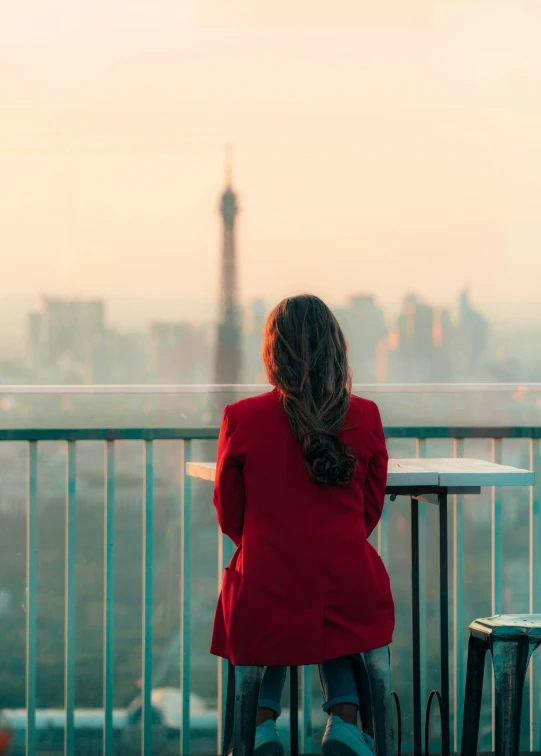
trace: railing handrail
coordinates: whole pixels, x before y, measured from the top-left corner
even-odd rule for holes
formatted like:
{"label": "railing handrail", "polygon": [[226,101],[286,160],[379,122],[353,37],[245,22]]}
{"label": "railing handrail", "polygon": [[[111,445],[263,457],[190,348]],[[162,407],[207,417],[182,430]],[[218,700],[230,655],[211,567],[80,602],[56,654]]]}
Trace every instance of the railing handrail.
{"label": "railing handrail", "polygon": [[[0,442],[37,441],[107,441],[134,440],[147,441],[170,440],[217,440],[219,429],[217,425],[208,427],[162,428],[158,427],[108,428],[26,428],[0,429]],[[450,426],[386,426],[384,430],[386,438],[391,439],[541,439],[541,426],[515,426],[495,427],[473,426],[468,427]]]}
{"label": "railing handrail", "polygon": [[[169,394],[228,393],[251,394],[263,393],[273,388],[268,384],[172,384],[66,385],[0,385],[0,395],[31,395],[64,394],[82,395],[103,394]],[[514,392],[541,391],[541,383],[521,383],[383,383],[353,384],[353,393],[452,393],[499,392]]]}

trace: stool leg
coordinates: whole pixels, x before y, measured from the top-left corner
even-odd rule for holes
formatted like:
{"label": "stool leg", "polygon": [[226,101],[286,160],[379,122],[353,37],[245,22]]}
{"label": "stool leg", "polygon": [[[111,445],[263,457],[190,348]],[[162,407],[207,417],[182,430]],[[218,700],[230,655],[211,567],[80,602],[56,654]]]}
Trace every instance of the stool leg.
{"label": "stool leg", "polygon": [[495,682],[495,756],[518,756],[519,749],[522,701],[525,678],[530,654],[528,641],[495,641],[492,646]]}
{"label": "stool leg", "polygon": [[476,756],[477,750],[484,675],[486,653],[488,649],[487,643],[470,635],[468,649],[466,685],[465,689],[463,723],[461,750],[461,756]]}
{"label": "stool leg", "polygon": [[232,756],[252,756],[254,748],[258,701],[264,668],[260,666],[236,666],[235,671],[235,701],[233,747]]}
{"label": "stool leg", "polygon": [[228,662],[227,692],[226,697],[225,717],[222,748],[222,756],[227,756],[231,753],[233,746],[233,736],[235,712],[235,666],[230,662]]}
{"label": "stool leg", "polygon": [[393,722],[393,714],[390,673],[390,650],[388,646],[363,653],[366,669],[370,683],[373,712],[376,748],[377,756],[394,756],[395,750]]}

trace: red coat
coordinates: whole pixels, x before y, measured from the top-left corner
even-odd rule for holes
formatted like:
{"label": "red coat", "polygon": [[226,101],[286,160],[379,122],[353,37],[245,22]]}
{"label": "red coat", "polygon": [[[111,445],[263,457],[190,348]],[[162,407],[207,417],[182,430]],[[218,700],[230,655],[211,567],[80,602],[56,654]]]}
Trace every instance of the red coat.
{"label": "red coat", "polygon": [[355,450],[359,460],[355,478],[342,488],[319,487],[310,480],[299,442],[294,436],[277,390],[233,403],[225,408],[218,443],[214,501],[221,529],[238,547],[225,573],[217,606],[210,652],[228,659],[236,665],[310,665],[341,656],[378,648],[391,642],[394,625],[394,607],[388,574],[377,552],[366,540],[379,521],[384,503],[388,456],[378,407],[372,402],[353,395],[341,439]]}

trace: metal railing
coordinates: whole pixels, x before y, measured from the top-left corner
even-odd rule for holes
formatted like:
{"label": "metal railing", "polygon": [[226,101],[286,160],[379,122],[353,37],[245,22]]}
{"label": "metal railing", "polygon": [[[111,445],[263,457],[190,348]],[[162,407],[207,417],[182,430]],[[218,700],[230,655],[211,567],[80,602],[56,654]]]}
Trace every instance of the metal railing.
{"label": "metal railing", "polygon": [[[192,459],[192,440],[216,440],[219,428],[194,428],[0,429],[0,442],[18,442],[27,444],[26,617],[26,756],[36,754],[37,586],[38,462],[39,443],[55,441],[65,442],[66,464],[65,510],[66,533],[65,548],[65,588],[64,703],[66,715],[64,750],[66,756],[75,756],[75,605],[77,593],[75,574],[77,507],[77,458],[79,443],[101,441],[104,445],[105,488],[104,495],[104,571],[105,575],[103,625],[104,648],[103,671],[103,700],[104,710],[103,755],[113,755],[113,676],[115,637],[113,617],[115,560],[115,445],[117,441],[141,441],[144,450],[143,509],[142,626],[142,695],[141,756],[149,756],[152,751],[152,712],[151,707],[153,631],[152,622],[153,595],[152,586],[153,567],[154,463],[153,446],[155,441],[176,440],[181,443],[181,513],[181,623],[180,642],[182,703],[180,733],[180,753],[190,754],[190,693],[191,547],[192,481],[185,473],[185,464]],[[530,490],[529,513],[529,612],[541,612],[541,504],[540,500],[541,462],[541,427],[385,427],[387,439],[415,439],[418,457],[426,456],[428,439],[453,439],[455,456],[463,456],[465,441],[473,439],[491,439],[493,461],[502,462],[502,442],[506,439],[529,439],[530,468],[536,473],[536,486]],[[453,750],[458,752],[462,722],[462,692],[464,688],[465,627],[472,618],[464,616],[464,529],[463,496],[455,496],[451,507],[453,606],[451,634],[453,653],[454,713]],[[500,613],[502,605],[502,492],[494,490],[492,496],[491,521],[491,568],[492,613]],[[311,669],[303,668],[301,678],[302,690],[300,700],[302,712],[301,751],[312,753]],[[530,677],[530,751],[539,751],[541,729],[538,669],[536,665]],[[387,506],[377,531],[377,547],[385,562],[389,555],[389,510]],[[218,744],[225,710],[225,665],[218,661]],[[425,547],[420,554],[420,606],[426,608],[426,551]],[[221,537],[218,558],[220,570],[232,554],[232,543]],[[426,543],[427,523],[425,505],[419,501],[419,530],[422,544]],[[427,618],[426,609],[421,624],[421,648],[426,649]],[[421,658],[422,686],[426,702],[426,659]]]}

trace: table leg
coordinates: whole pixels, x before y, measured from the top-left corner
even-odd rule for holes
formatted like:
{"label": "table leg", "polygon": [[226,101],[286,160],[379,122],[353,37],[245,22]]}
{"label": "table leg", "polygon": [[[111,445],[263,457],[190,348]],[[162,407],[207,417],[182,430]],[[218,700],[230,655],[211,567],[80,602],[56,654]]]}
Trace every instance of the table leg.
{"label": "table leg", "polygon": [[440,674],[442,713],[442,756],[448,756],[450,752],[449,727],[450,710],[449,681],[449,626],[448,587],[448,523],[447,492],[438,494],[439,514],[439,546],[440,568],[440,641],[441,667]]}
{"label": "table leg", "polygon": [[420,588],[419,563],[419,519],[418,500],[412,497],[411,502],[411,578],[412,600],[412,656],[413,668],[412,672],[413,690],[412,706],[413,710],[413,756],[422,756],[422,726],[421,703],[421,674],[420,661],[421,657],[420,640],[420,611],[419,592]]}

